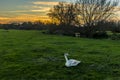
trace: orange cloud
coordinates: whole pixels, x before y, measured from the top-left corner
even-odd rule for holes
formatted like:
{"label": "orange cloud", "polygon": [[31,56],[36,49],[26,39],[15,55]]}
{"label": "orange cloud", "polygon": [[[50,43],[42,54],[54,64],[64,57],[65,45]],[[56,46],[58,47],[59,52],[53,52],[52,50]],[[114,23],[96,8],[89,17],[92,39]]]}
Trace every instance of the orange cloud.
{"label": "orange cloud", "polygon": [[28,10],[17,10],[13,11],[7,11],[10,12],[17,12],[15,13],[24,12],[31,12]]}
{"label": "orange cloud", "polygon": [[0,20],[6,20],[10,18],[4,17],[0,17]]}
{"label": "orange cloud", "polygon": [[11,11],[7,11],[5,12],[12,13],[21,13],[30,12],[28,13],[33,12],[45,12],[45,13],[49,11],[50,9],[50,7],[46,7],[36,6],[32,6],[31,9],[25,10],[17,10]]}
{"label": "orange cloud", "polygon": [[44,8],[39,9],[35,9],[31,10],[33,12],[47,12],[51,9],[47,7]]}
{"label": "orange cloud", "polygon": [[0,23],[3,24],[8,22],[6,21],[10,19],[6,17],[0,17]]}
{"label": "orange cloud", "polygon": [[35,21],[42,20],[40,21],[50,20],[48,16],[38,16],[34,15],[24,14],[25,15],[21,15],[16,17],[9,18],[5,17],[0,17],[0,23],[2,24],[6,23],[19,22],[25,22],[29,21],[34,22]]}
{"label": "orange cloud", "polygon": [[38,5],[57,5],[59,3],[57,2],[45,2],[35,1],[37,2],[32,2],[33,4]]}

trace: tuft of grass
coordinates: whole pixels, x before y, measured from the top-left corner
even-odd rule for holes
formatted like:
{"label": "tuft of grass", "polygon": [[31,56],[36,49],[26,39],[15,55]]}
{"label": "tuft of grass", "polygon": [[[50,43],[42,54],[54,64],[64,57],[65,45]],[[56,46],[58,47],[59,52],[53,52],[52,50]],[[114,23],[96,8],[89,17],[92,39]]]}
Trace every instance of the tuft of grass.
{"label": "tuft of grass", "polygon": [[[7,32],[4,30],[0,30],[0,76],[0,80],[119,80],[120,78],[120,49],[119,51],[120,46],[120,42],[119,40],[115,41],[107,39],[103,39],[101,40],[97,39],[93,39],[79,38],[63,36],[49,35],[44,34],[43,35],[41,31],[36,31],[30,30],[32,31],[21,30],[23,31],[17,30],[8,30]],[[78,66],[69,68],[65,67],[65,60],[63,55],[67,52],[71,55],[67,57],[82,61]]]}

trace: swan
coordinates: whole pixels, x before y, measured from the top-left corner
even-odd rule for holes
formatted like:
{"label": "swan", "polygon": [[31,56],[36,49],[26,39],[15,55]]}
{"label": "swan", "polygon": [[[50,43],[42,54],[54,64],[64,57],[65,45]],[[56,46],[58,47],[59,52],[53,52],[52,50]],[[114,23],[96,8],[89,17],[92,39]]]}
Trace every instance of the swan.
{"label": "swan", "polygon": [[73,59],[69,59],[66,57],[70,54],[66,53],[64,55],[66,61],[65,66],[68,67],[76,66],[82,61],[80,61]]}

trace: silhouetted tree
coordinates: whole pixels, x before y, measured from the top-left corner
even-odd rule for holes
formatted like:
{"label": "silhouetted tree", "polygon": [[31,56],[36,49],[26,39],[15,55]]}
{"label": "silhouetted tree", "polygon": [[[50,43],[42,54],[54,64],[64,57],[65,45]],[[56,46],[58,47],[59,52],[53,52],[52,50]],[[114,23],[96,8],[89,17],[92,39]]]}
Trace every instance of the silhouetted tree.
{"label": "silhouetted tree", "polygon": [[58,22],[58,23],[67,25],[71,25],[75,23],[76,19],[76,16],[75,7],[73,3],[71,3],[59,2],[59,4],[54,6],[50,11],[48,14],[48,16],[52,18],[52,20],[57,20]]}
{"label": "silhouetted tree", "polygon": [[78,16],[79,16],[79,21],[83,23],[86,31],[85,32],[87,36],[87,37],[91,37],[94,32],[94,28],[99,22],[107,20],[113,15],[115,8],[118,4],[120,2],[117,0],[113,0],[115,1],[109,0],[77,0],[75,4],[75,8]]}

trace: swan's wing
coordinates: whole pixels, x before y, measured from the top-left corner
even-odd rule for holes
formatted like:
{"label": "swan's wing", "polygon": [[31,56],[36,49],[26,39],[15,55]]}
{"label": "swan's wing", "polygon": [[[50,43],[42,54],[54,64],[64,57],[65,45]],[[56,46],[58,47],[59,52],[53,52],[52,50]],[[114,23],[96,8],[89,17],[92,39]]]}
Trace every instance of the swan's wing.
{"label": "swan's wing", "polygon": [[71,64],[76,64],[76,65],[80,63],[82,61],[74,60],[76,59],[71,59],[69,60]]}

